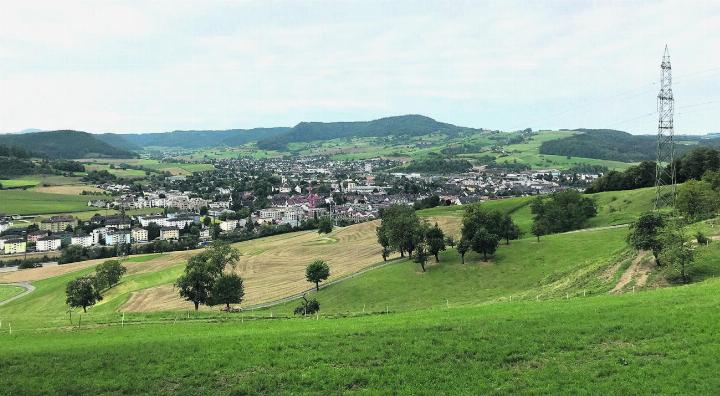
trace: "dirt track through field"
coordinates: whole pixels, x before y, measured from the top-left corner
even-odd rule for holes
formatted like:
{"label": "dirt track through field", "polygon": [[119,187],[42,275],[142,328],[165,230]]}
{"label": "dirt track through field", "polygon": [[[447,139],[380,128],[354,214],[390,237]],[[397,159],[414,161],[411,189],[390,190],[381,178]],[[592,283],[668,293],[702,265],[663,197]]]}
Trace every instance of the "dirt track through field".
{"label": "dirt track through field", "polygon": [[641,287],[645,285],[652,269],[646,264],[645,258],[651,253],[648,251],[640,251],[629,267],[624,271],[615,287],[609,292],[614,293],[618,293],[633,280],[635,281],[635,286]]}
{"label": "dirt track through field", "polygon": [[[315,259],[324,259],[330,266],[332,275],[329,281],[344,277],[382,261],[379,247],[376,242],[375,229],[379,223],[375,221],[337,229],[328,235],[319,235],[315,230],[281,235],[238,243],[234,245],[243,254],[236,269],[245,281],[246,300],[242,305],[251,305],[275,300],[307,290],[309,284],[305,279],[305,267]],[[150,311],[192,308],[192,304],[179,298],[177,291],[171,284],[152,287],[133,293],[121,309],[125,311]],[[449,217],[435,218],[443,229],[454,233],[459,230],[460,219]],[[157,259],[144,263],[149,266],[159,265]]]}

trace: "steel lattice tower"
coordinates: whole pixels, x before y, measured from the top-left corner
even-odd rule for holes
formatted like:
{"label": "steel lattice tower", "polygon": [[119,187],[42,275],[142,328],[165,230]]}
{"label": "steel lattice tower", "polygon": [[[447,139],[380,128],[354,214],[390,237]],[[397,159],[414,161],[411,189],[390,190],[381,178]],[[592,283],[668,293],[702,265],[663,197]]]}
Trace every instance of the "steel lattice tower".
{"label": "steel lattice tower", "polygon": [[674,159],[674,127],[673,123],[674,105],[674,101],[672,89],[672,73],[669,52],[666,45],[661,65],[662,74],[661,83],[661,88],[657,98],[658,116],[657,152],[656,163],[656,180],[655,182],[656,190],[655,210],[665,206],[674,208],[675,199],[676,179]]}

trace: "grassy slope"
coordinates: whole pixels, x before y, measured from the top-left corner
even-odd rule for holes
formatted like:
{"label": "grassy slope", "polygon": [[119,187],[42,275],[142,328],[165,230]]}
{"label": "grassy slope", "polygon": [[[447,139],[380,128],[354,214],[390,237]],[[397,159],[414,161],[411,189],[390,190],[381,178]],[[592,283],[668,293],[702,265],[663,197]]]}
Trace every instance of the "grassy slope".
{"label": "grassy slope", "polygon": [[[65,287],[68,282],[78,277],[94,272],[94,267],[78,270],[54,277],[33,282],[36,290],[21,299],[0,307],[0,316],[12,321],[16,328],[28,328],[66,325],[68,318],[65,302]],[[102,322],[111,317],[116,319],[118,308],[126,302],[132,292],[160,284],[174,282],[181,273],[183,267],[183,263],[163,268],[159,271],[138,272],[133,273],[132,269],[133,263],[140,263],[157,258],[158,254],[138,256],[125,261],[124,265],[131,270],[129,274],[124,276],[122,282],[117,286],[104,293],[104,299],[91,309],[94,322]]]}
{"label": "grassy slope", "polygon": [[[466,254],[466,264],[462,265],[456,251],[452,248],[443,253],[439,265],[432,258],[426,272],[422,273],[419,264],[406,260],[401,261],[320,290],[316,297],[320,301],[324,313],[349,312],[362,312],[364,306],[367,312],[380,312],[388,308],[395,311],[473,304],[482,303],[502,299],[535,298],[539,294],[544,298],[577,292],[580,287],[591,287],[590,292],[604,292],[610,289],[610,285],[575,284],[571,282],[560,285],[553,284],[560,279],[572,279],[574,274],[606,267],[615,260],[626,247],[625,240],[626,229],[622,228],[552,235],[543,238],[539,244],[532,238],[514,241],[508,246],[503,244],[490,262],[485,263],[479,255],[472,253]],[[298,302],[291,302],[271,309],[275,312],[290,314]]]}
{"label": "grassy slope", "polygon": [[4,333],[0,340],[0,388],[8,394],[140,393],[161,394],[203,394],[214,393],[259,394],[298,393],[333,394],[354,391],[442,394],[631,394],[643,393],[680,394],[713,394],[720,386],[717,331],[720,320],[720,282],[712,281],[699,285],[617,296],[604,296],[545,302],[520,302],[339,319],[258,321],[205,323],[185,322],[64,331]]}
{"label": "grassy slope", "polygon": [[87,201],[94,198],[93,196],[84,196],[64,194],[54,194],[31,191],[13,190],[0,190],[0,213],[17,214],[39,214],[88,211]]}
{"label": "grassy slope", "polygon": [[[601,227],[631,223],[644,211],[652,210],[655,193],[654,187],[634,190],[606,192],[586,195],[596,200],[598,211],[597,216],[588,221],[587,227]],[[519,197],[487,201],[481,204],[488,208],[499,210],[506,213],[511,213],[514,220],[526,234],[530,232],[532,221],[532,214],[530,210],[531,197]],[[463,216],[464,206],[457,206],[440,207],[422,210],[418,212],[422,217],[433,216]]]}
{"label": "grassy slope", "polygon": [[21,287],[12,285],[6,285],[0,284],[0,302],[4,301],[17,295],[22,293],[25,289]]}

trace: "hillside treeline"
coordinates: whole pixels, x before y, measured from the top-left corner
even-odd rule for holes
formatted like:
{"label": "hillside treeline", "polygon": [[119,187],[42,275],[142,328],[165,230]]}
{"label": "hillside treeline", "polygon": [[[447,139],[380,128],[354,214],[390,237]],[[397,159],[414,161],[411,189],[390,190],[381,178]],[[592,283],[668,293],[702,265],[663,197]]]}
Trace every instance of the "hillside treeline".
{"label": "hillside treeline", "polygon": [[55,159],[71,159],[93,157],[134,158],[136,155],[129,151],[115,147],[101,140],[89,133],[77,131],[65,130],[61,131],[39,132],[32,133],[9,135],[0,135],[0,144],[30,151],[36,156]]}
{"label": "hillside treeline", "polygon": [[81,163],[75,161],[61,160],[49,160],[45,159],[38,161],[34,161],[30,159],[34,154],[20,148],[11,146],[0,145],[0,179],[8,179],[27,175],[38,174],[50,174],[58,172],[83,172],[85,169]]}
{"label": "hillside treeline", "polygon": [[[652,161],[656,158],[656,137],[648,135],[634,135],[621,131],[605,129],[577,129],[581,133],[560,139],[543,142],[539,150],[540,154],[556,155],[611,160],[625,162]],[[676,144],[676,153],[682,154],[688,151],[691,147],[687,145]]]}
{"label": "hillside treeline", "polygon": [[[586,193],[593,193],[607,191],[614,191],[634,189],[653,186],[655,182],[656,164],[654,161],[643,161],[639,165],[633,166],[623,171],[610,171],[594,182],[586,191]],[[706,147],[700,147],[688,152],[680,158],[675,160],[676,178],[677,182],[680,183],[690,180],[700,180],[707,171],[720,171],[720,150]]]}
{"label": "hillside treeline", "polygon": [[330,123],[314,122],[304,122],[300,123],[286,132],[268,139],[258,141],[258,148],[272,150],[285,150],[289,142],[305,142],[343,138],[375,137],[382,136],[419,136],[434,133],[445,133],[452,136],[456,135],[460,132],[472,129],[460,127],[450,124],[439,122],[431,118],[419,115],[407,115],[403,116],[390,117],[364,122],[334,122]]}
{"label": "hillside treeline", "polygon": [[472,165],[469,161],[462,159],[458,159],[444,158],[440,156],[433,156],[419,160],[413,160],[410,164],[405,167],[405,171],[414,172],[439,173],[441,174],[456,173],[463,173],[472,169]]}

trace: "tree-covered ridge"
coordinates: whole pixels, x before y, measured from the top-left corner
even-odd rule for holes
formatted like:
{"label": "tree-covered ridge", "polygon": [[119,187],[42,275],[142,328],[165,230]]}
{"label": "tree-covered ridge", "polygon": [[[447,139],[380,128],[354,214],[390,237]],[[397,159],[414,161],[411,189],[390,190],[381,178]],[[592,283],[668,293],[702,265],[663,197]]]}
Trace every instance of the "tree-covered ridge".
{"label": "tree-covered ridge", "polygon": [[110,144],[130,150],[136,150],[147,147],[176,147],[190,149],[209,147],[236,146],[272,137],[290,131],[290,127],[278,127],[276,128],[234,129],[226,130],[197,130],[177,131],[158,133],[128,134],[106,134],[98,135],[98,138]]}
{"label": "tree-covered ridge", "polygon": [[119,148],[113,146],[99,139],[90,133],[68,130],[61,131],[39,132],[34,133],[11,135],[0,135],[0,144],[17,147],[43,157],[52,158],[65,158],[70,159],[88,157],[105,157],[130,158],[135,156],[132,152]]}
{"label": "tree-covered ridge", "polygon": [[355,137],[400,136],[419,136],[434,133],[445,133],[452,136],[464,131],[477,131],[470,128],[459,127],[451,124],[439,122],[431,118],[420,115],[406,115],[402,116],[388,117],[370,121],[321,123],[323,122],[302,122],[297,125],[287,132],[269,139],[260,140],[257,145],[263,149],[284,149],[289,142],[304,142],[342,138]]}
{"label": "tree-covered ridge", "polygon": [[30,158],[38,156],[19,147],[0,145],[0,179],[8,179],[20,176],[35,174],[47,174],[55,172],[83,172],[85,169],[81,163],[67,160],[50,160],[44,159],[40,161],[34,161]]}
{"label": "tree-covered ridge", "polygon": [[[558,155],[574,157],[579,157],[628,162],[647,161],[656,159],[656,137],[652,135],[633,135],[622,131],[607,129],[576,129],[580,133],[560,139],[543,142],[540,147],[540,154]],[[676,153],[681,154],[687,152],[692,146],[676,143]],[[704,144],[710,142],[695,136],[687,136],[682,139],[698,140]]]}
{"label": "tree-covered ridge", "polygon": [[[609,171],[597,180],[587,189],[585,193],[594,193],[608,191],[628,190],[653,186],[655,182],[656,165],[654,161],[643,161],[639,165],[633,166],[622,172],[616,171]],[[690,180],[700,180],[707,172],[720,171],[720,150],[707,147],[698,147],[686,153],[679,158],[675,160],[676,182],[681,183]]]}
{"label": "tree-covered ridge", "polygon": [[444,158],[440,156],[433,156],[424,159],[414,160],[404,168],[406,171],[415,172],[438,173],[444,174],[451,173],[461,173],[466,172],[472,169],[472,164],[468,161],[464,159],[460,159]]}

